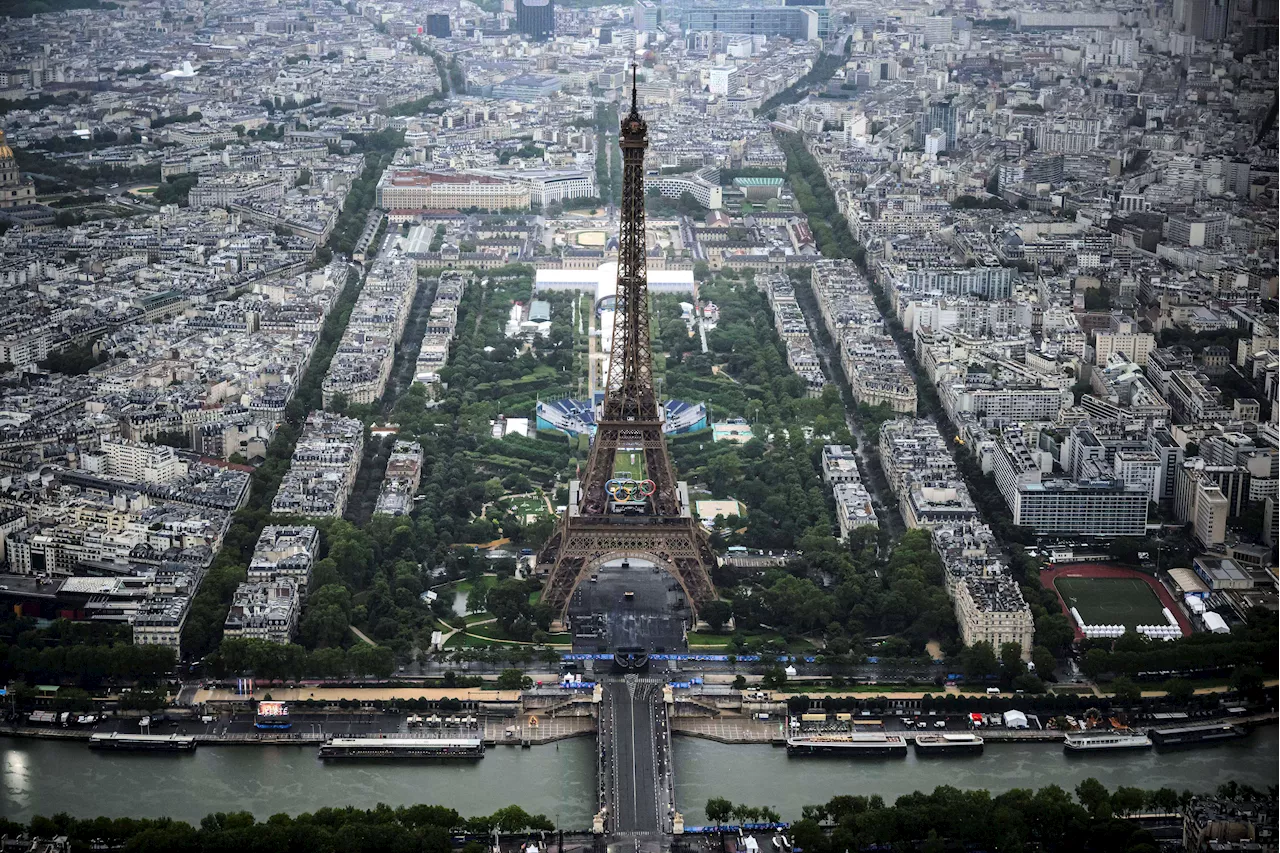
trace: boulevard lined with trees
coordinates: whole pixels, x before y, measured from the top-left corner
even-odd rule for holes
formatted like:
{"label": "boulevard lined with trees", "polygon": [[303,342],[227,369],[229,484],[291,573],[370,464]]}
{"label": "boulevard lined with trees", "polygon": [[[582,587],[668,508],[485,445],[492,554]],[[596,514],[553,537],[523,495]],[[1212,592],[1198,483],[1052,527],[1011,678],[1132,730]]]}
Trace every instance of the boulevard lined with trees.
{"label": "boulevard lined with trees", "polygon": [[785,568],[771,569],[760,575],[720,568],[715,579],[728,604],[711,606],[704,615],[715,630],[732,614],[739,632],[731,641],[735,649],[754,649],[762,643],[748,638],[767,629],[782,637],[763,644],[784,647],[810,636],[832,657],[922,657],[928,640],[941,640],[951,652],[959,646],[952,606],[943,588],[941,565],[924,531],[911,531],[889,552],[875,529],[855,530],[846,544],[837,539],[833,500],[819,473],[823,444],[852,444],[839,391],[830,384],[819,398],[806,397],[804,383],[787,365],[784,346],[775,332],[767,299],[754,285],[754,276],[726,272],[701,288],[700,295],[720,307],[718,327],[708,335],[709,354],[697,352],[681,328],[660,338],[665,355],[664,388],[672,397],[709,402],[715,420],[742,416],[750,422],[755,436],[746,444],[712,443],[704,433],[675,439],[670,445],[680,475],[707,489],[714,498],[736,498],[747,505],[746,517],[725,519],[716,538],[719,545],[797,551]]}

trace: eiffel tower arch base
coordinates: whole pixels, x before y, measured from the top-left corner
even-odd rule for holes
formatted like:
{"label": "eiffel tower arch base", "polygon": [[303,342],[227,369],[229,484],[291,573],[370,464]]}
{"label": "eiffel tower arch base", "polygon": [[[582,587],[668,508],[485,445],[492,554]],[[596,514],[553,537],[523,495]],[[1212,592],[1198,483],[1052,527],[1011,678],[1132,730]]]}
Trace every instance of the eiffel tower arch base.
{"label": "eiffel tower arch base", "polygon": [[629,559],[648,561],[667,573],[678,583],[695,617],[699,608],[716,597],[709,570],[717,562],[704,532],[692,517],[668,519],[657,525],[650,518],[646,524],[637,525],[620,522],[604,522],[591,518],[567,516],[539,556],[539,568],[548,572],[541,600],[556,612],[557,630],[566,630],[567,612],[574,590],[588,577],[606,563]]}

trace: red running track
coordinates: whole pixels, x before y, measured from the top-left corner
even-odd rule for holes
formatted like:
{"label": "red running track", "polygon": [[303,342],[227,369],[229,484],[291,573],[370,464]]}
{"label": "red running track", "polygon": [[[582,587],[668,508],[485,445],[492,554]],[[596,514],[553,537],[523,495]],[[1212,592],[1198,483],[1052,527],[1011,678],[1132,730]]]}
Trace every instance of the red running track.
{"label": "red running track", "polygon": [[1167,608],[1175,617],[1184,637],[1193,633],[1191,623],[1167,589],[1154,577],[1131,569],[1106,564],[1086,563],[1059,564],[1050,569],[1040,570],[1040,581],[1042,586],[1053,592],[1058,598],[1062,611],[1071,624],[1077,641],[1084,639],[1084,635],[1061,594],[1054,585],[1054,580],[1059,577],[1099,578],[1105,579],[1118,578],[1136,579],[1144,582],[1159,599],[1163,607]]}

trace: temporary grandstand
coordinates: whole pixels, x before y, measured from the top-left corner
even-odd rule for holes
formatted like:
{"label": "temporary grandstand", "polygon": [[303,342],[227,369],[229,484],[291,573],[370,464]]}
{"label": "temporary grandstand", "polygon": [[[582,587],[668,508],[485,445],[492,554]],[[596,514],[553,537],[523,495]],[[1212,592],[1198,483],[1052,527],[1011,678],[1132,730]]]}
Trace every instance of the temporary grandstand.
{"label": "temporary grandstand", "polygon": [[[593,400],[564,399],[553,401],[538,401],[536,408],[536,425],[538,430],[555,430],[570,435],[586,434],[592,437],[596,428],[596,411],[603,401],[603,393],[597,393]],[[663,405],[664,432],[669,435],[691,433],[709,428],[707,406],[703,403],[690,403],[678,400],[668,400]]]}

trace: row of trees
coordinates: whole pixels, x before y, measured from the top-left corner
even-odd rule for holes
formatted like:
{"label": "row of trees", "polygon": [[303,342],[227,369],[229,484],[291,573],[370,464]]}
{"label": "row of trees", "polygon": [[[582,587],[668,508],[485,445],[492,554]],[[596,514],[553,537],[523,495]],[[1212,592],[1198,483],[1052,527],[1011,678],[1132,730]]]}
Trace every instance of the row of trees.
{"label": "row of trees", "polygon": [[[941,786],[929,794],[919,792],[899,797],[891,807],[879,796],[837,796],[821,806],[805,806],[803,818],[791,826],[791,842],[808,853],[839,853],[870,848],[915,850],[933,853],[959,849],[1068,851],[1114,851],[1126,853],[1155,853],[1160,847],[1155,838],[1138,824],[1118,817],[1151,809],[1171,811],[1191,801],[1193,794],[1167,788],[1151,791],[1123,786],[1111,791],[1092,777],[1075,786],[1074,796],[1056,784],[1035,790],[1015,789],[994,796],[987,791]],[[1221,793],[1274,801],[1274,790],[1266,794],[1234,784]]]}
{"label": "row of trees", "polygon": [[743,804],[735,804],[725,798],[715,797],[708,799],[705,808],[707,819],[719,825],[733,821],[739,824],[767,822],[776,823],[781,820],[779,813],[771,807],[760,807]]}
{"label": "row of trees", "polygon": [[1248,619],[1225,635],[1203,632],[1171,641],[1153,641],[1135,632],[1128,632],[1114,640],[1085,640],[1082,644],[1081,671],[1092,679],[1111,673],[1134,677],[1142,673],[1178,672],[1189,673],[1199,670],[1224,671],[1232,668],[1264,664],[1271,673],[1275,671],[1275,649],[1279,636],[1274,618],[1259,608],[1248,613]]}
{"label": "row of trees", "polygon": [[[813,86],[826,83],[843,65],[845,60],[844,56],[822,53],[812,68],[794,84],[765,101],[756,112],[759,116],[771,116],[779,106],[795,103],[801,100]],[[852,39],[846,42],[846,52],[852,49]]]}
{"label": "row of trees", "polygon": [[224,640],[208,662],[213,672],[220,677],[250,672],[260,679],[299,679],[304,677],[341,678],[346,676],[388,678],[395,669],[393,652],[387,647],[356,643],[347,650],[338,645],[320,647],[309,651],[301,645],[275,643],[262,640],[233,638]]}
{"label": "row of trees", "polygon": [[861,264],[866,253],[855,240],[816,160],[806,149],[802,138],[796,134],[777,133],[776,138],[787,159],[786,172],[798,205],[807,215],[810,227],[818,247],[824,257],[851,259]]}
{"label": "row of trees", "polygon": [[[248,812],[208,814],[197,826],[167,818],[151,819],[111,818],[75,819],[64,813],[48,817],[34,817],[27,825],[0,818],[0,836],[16,837],[26,833],[38,837],[66,836],[77,850],[99,845],[139,853],[209,853],[213,851],[305,851],[316,853],[452,853],[454,832],[483,838],[496,830],[508,834],[553,831],[554,825],[544,814],[531,815],[518,806],[508,806],[488,815],[465,818],[455,810],[439,806],[419,805],[395,808],[381,804],[372,809],[326,808],[292,817],[279,813],[260,823]],[[467,842],[462,853],[483,853],[488,847],[480,840]]]}
{"label": "row of trees", "polygon": [[[383,172],[390,163],[397,145],[395,139],[383,139],[380,135],[387,131],[356,137],[358,149],[365,153],[365,166],[360,176],[351,186],[336,224],[325,246],[332,252],[348,255],[352,253],[364,227],[368,213],[376,201],[376,186]],[[399,131],[399,143],[403,143],[403,131]],[[389,143],[391,150],[386,150]]]}
{"label": "row of trees", "polygon": [[0,681],[18,679],[34,683],[58,683],[66,681],[85,687],[96,687],[110,680],[155,682],[173,671],[175,658],[173,650],[162,646],[132,644],[131,630],[128,626],[58,620],[40,629],[32,618],[15,616],[11,611],[0,612],[0,645],[6,649],[0,660]]}

